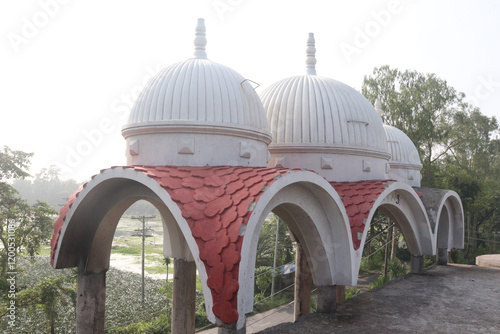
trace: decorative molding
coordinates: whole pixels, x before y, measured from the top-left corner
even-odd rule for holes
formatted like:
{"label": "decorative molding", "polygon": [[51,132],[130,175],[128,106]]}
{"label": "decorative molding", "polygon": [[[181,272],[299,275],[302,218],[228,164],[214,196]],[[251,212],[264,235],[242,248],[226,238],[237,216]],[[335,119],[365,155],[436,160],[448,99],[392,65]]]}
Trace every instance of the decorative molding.
{"label": "decorative molding", "polygon": [[129,154],[133,156],[139,155],[139,140],[135,139],[131,140],[130,139],[129,146]]}
{"label": "decorative molding", "polygon": [[396,162],[389,162],[390,168],[397,169],[409,169],[416,170],[420,171],[423,167],[423,165],[412,164]]}
{"label": "decorative molding", "polygon": [[252,152],[253,146],[249,143],[245,141],[241,141],[243,142],[240,142],[240,151],[239,156],[243,158],[250,159],[252,156]]}
{"label": "decorative molding", "polygon": [[285,164],[285,157],[277,157],[276,159],[275,157],[274,167],[286,167],[284,166]]}
{"label": "decorative molding", "polygon": [[362,168],[364,172],[371,172],[371,161],[369,160],[363,160],[362,163]]}
{"label": "decorative molding", "polygon": [[195,150],[195,142],[194,138],[191,138],[187,139],[181,139],[179,140],[178,149],[178,153],[181,154],[194,154]]}
{"label": "decorative molding", "polygon": [[333,158],[321,157],[321,168],[324,169],[333,169]]}
{"label": "decorative molding", "polygon": [[273,154],[300,153],[311,153],[334,154],[345,154],[362,156],[367,157],[378,158],[388,160],[390,159],[390,154],[386,151],[382,151],[371,149],[366,149],[358,147],[354,147],[345,145],[325,144],[320,145],[316,144],[309,145],[303,144],[273,144],[275,143],[269,145],[269,151]]}
{"label": "decorative molding", "polygon": [[122,135],[126,138],[136,135],[173,133],[177,134],[180,133],[184,134],[188,133],[197,134],[208,134],[233,136],[261,141],[267,144],[271,143],[271,134],[268,132],[264,132],[252,127],[235,124],[234,126],[218,122],[194,121],[159,121],[155,122],[135,123],[125,125],[122,129]]}

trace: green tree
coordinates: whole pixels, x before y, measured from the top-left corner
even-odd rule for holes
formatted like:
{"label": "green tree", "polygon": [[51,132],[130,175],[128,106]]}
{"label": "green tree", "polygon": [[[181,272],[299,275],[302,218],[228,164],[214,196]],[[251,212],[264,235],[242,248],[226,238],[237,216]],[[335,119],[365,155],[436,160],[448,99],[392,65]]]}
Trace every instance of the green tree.
{"label": "green tree", "polygon": [[422,185],[426,187],[436,187],[455,190],[461,196],[466,222],[466,239],[465,262],[472,262],[478,253],[486,252],[486,243],[492,252],[494,243],[487,242],[499,232],[500,200],[500,141],[491,137],[498,132],[498,124],[496,118],[483,115],[479,109],[465,102],[465,94],[458,92],[434,74],[424,74],[413,71],[402,71],[385,66],[374,69],[372,76],[365,76],[362,90],[364,95],[374,102],[377,97],[381,100],[383,112],[382,116],[385,122],[402,130],[409,136],[419,150],[424,167]]}
{"label": "green tree", "polygon": [[53,165],[48,168],[43,168],[40,173],[36,174],[33,180],[23,179],[15,179],[12,184],[12,185],[29,204],[34,204],[38,200],[46,202],[54,208],[58,208],[61,204],[65,202],[68,196],[78,188],[78,183],[74,180],[60,180],[60,169]]}
{"label": "green tree", "polygon": [[20,197],[18,193],[8,182],[15,178],[23,178],[29,175],[27,171],[29,164],[29,158],[33,155],[19,151],[14,151],[5,146],[3,152],[0,152],[0,241],[3,247],[0,251],[0,264],[1,268],[0,275],[4,278],[9,265],[15,268],[15,256],[9,256],[9,253],[16,255],[23,251],[32,256],[38,253],[41,245],[47,241],[51,234],[53,222],[50,216],[56,213],[49,205],[43,202],[38,202],[33,205],[29,205]]}
{"label": "green tree", "polygon": [[31,313],[37,309],[42,310],[46,318],[46,326],[50,331],[51,334],[55,333],[56,325],[56,321],[59,316],[59,308],[70,306],[74,308],[76,305],[76,289],[74,281],[74,278],[66,276],[59,276],[53,278],[47,279],[40,282],[34,287],[25,289],[19,292],[17,296],[17,302],[20,307],[28,307]]}
{"label": "green tree", "polygon": [[449,86],[446,81],[439,78],[434,74],[424,74],[414,71],[393,69],[386,65],[379,68],[375,68],[371,76],[365,76],[362,87],[362,93],[373,103],[378,97],[382,104],[383,113],[382,117],[385,123],[400,129],[410,137],[419,151],[424,165],[423,176],[423,184],[428,187],[434,186],[433,171],[434,163],[443,156],[443,143],[447,142],[450,130],[450,121],[456,111],[464,107],[463,94],[458,94],[454,88]]}
{"label": "green tree", "polygon": [[277,228],[276,224],[278,220],[280,225],[279,228],[277,257],[277,267],[288,263],[294,261],[295,255],[293,244],[290,238],[288,228],[283,220],[280,220],[277,215],[271,214],[265,221],[263,225],[259,236],[259,240],[257,248],[257,252],[256,267],[265,266],[273,267],[274,252],[276,241],[276,232]]}

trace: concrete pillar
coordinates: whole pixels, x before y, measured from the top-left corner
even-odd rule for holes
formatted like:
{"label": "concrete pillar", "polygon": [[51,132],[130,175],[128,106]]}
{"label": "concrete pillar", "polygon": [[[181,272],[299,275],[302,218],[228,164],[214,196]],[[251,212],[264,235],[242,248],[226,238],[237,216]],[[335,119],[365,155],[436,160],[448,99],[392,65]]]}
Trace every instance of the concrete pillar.
{"label": "concrete pillar", "polygon": [[77,294],[76,317],[76,334],[93,333],[104,333],[106,288],[106,273],[105,271],[98,273],[85,274],[83,269],[79,269],[77,281]]}
{"label": "concrete pillar", "polygon": [[182,259],[174,259],[174,270],[173,293],[172,320],[172,334],[190,334],[195,332],[195,308],[196,286],[196,266],[195,262]]}
{"label": "concrete pillar", "polygon": [[447,265],[448,261],[448,252],[447,248],[438,248],[437,255],[437,264],[440,265]]}
{"label": "concrete pillar", "polygon": [[420,275],[423,274],[423,256],[421,255],[411,255],[411,273]]}
{"label": "concrete pillar", "polygon": [[334,313],[336,309],[337,292],[337,288],[336,284],[331,286],[318,286],[317,289],[318,290],[317,297],[317,313]]}
{"label": "concrete pillar", "polygon": [[311,302],[312,280],[312,276],[308,262],[303,248],[301,244],[297,243],[296,263],[295,280],[294,313],[294,321],[297,321],[301,316],[309,314],[311,310]]}
{"label": "concrete pillar", "polygon": [[336,285],[336,300],[337,304],[342,304],[345,300],[345,286],[343,285]]}

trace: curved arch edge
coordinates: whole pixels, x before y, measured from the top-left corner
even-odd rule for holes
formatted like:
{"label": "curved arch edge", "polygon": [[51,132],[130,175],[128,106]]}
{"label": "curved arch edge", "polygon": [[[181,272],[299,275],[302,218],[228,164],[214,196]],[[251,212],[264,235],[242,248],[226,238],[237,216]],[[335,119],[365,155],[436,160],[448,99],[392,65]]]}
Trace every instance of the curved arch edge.
{"label": "curved arch edge", "polygon": [[317,216],[322,218],[322,223],[314,222],[315,226],[320,232],[321,243],[327,251],[324,255],[329,266],[329,278],[323,284],[355,285],[357,278],[355,255],[349,222],[342,200],[333,187],[322,177],[315,173],[307,171],[295,171],[278,179],[262,194],[253,211],[246,227],[242,245],[241,253],[247,255],[241,259],[239,271],[240,289],[238,293],[238,309],[239,317],[236,328],[242,328],[245,323],[245,314],[253,311],[253,291],[256,250],[261,227],[268,213],[280,205],[292,205],[298,202],[308,205],[307,197],[319,199],[319,208],[322,212]]}

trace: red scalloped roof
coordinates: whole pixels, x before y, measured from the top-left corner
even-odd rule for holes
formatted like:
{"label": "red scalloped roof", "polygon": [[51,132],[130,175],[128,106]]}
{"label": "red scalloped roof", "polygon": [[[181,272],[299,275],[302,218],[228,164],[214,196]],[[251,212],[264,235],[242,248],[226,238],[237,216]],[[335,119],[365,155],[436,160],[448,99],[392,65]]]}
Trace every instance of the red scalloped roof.
{"label": "red scalloped roof", "polygon": [[[123,166],[153,178],[166,190],[180,209],[190,228],[193,236],[199,248],[199,255],[205,266],[208,278],[207,285],[211,290],[213,301],[213,312],[223,323],[232,323],[238,320],[237,298],[240,255],[243,238],[240,234],[241,226],[247,224],[256,203],[264,191],[278,178],[296,169],[253,167],[231,167],[227,166],[211,167],[140,166]],[[342,199],[348,215],[355,249],[360,247],[361,237],[357,234],[363,235],[365,221],[376,199],[388,185],[387,180],[377,181],[343,182],[330,182]],[[76,198],[86,185],[82,185],[75,193],[70,196],[66,204],[61,208],[59,217],[54,225],[54,233],[51,243],[51,263],[53,264],[60,233],[67,214]]]}
{"label": "red scalloped roof", "polygon": [[[213,312],[223,323],[232,323],[238,320],[237,304],[238,278],[241,246],[243,238],[240,234],[241,225],[246,225],[256,203],[262,194],[276,179],[292,170],[280,168],[246,167],[182,167],[160,166],[126,166],[126,167],[145,174],[154,179],[168,192],[172,199],[179,207],[191,230],[199,249],[200,258],[204,263],[208,277],[207,284],[211,291],[213,299]],[[74,200],[83,187],[74,193],[60,212],[60,216],[54,226],[54,234],[51,244],[52,249],[51,260],[53,264],[59,236],[64,220]]]}
{"label": "red scalloped roof", "polygon": [[341,198],[346,209],[351,229],[354,249],[359,249],[361,242],[362,235],[364,231],[366,220],[375,201],[386,188],[387,188],[389,180],[372,180],[368,181],[348,182],[330,182]]}
{"label": "red scalloped roof", "polygon": [[53,228],[54,230],[50,245],[51,247],[51,253],[50,257],[52,267],[54,264],[54,260],[60,233],[67,215],[72,205],[78,196],[81,191],[82,191],[86,184],[79,187],[74,193],[70,195],[67,201],[64,206],[60,209],[58,218],[54,224]]}

